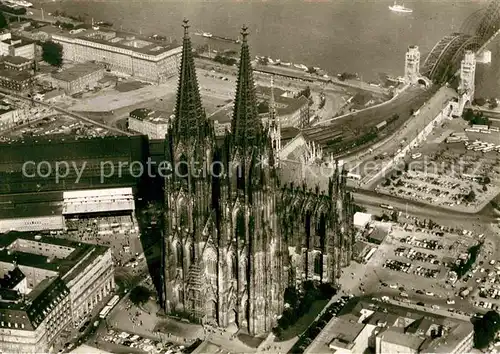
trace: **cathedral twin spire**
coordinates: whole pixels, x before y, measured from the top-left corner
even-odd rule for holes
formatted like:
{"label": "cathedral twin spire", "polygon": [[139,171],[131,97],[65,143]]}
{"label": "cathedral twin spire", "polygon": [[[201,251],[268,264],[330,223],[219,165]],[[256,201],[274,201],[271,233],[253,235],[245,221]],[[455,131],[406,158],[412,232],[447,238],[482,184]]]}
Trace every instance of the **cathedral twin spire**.
{"label": "cathedral twin spire", "polygon": [[[209,128],[210,124],[203,108],[196,73],[191,41],[188,32],[189,27],[188,20],[183,21],[184,34],[175,112],[175,117],[173,123],[173,134],[175,142],[183,144],[188,147],[194,147],[209,138]],[[248,27],[242,26],[242,41],[236,92],[234,103],[234,110],[231,125],[231,144],[232,151],[238,154],[246,155],[251,152],[253,148],[264,143],[260,140],[266,136],[258,112],[249,47],[247,40],[248,32]]]}

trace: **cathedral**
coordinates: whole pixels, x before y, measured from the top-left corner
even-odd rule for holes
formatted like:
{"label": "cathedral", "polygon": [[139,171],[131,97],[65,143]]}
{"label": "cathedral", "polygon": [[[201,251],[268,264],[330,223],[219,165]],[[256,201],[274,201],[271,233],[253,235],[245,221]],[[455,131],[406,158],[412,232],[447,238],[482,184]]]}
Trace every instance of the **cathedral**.
{"label": "cathedral", "polygon": [[221,144],[216,142],[213,124],[206,116],[199,91],[191,42],[188,33],[188,23],[185,19],[179,83],[172,126],[166,137],[165,158],[176,171],[165,178],[165,228],[163,250],[163,305],[166,313],[185,317],[195,322],[224,327],[234,325],[254,336],[271,331],[283,309],[285,288],[299,286],[305,280],[335,284],[342,268],[350,263],[353,237],[353,201],[345,186],[346,174],[338,165],[328,184],[328,190],[320,192],[318,187],[310,189],[297,177],[297,183],[280,185],[280,171],[286,167],[280,163],[277,152],[281,147],[279,122],[271,94],[269,119],[265,125],[259,117],[247,36],[247,27],[243,26],[238,77],[231,128]]}

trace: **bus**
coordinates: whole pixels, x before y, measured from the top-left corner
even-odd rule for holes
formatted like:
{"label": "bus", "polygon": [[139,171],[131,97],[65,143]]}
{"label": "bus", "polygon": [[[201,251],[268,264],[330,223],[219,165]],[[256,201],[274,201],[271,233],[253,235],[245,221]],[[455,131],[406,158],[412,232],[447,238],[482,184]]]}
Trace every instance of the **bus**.
{"label": "bus", "polygon": [[104,319],[105,319],[107,315],[108,315],[112,308],[108,305],[104,307],[99,314],[99,318]]}
{"label": "bus", "polygon": [[114,295],[112,299],[111,298],[107,305],[108,307],[109,305],[112,309],[119,301],[120,297],[118,295]]}
{"label": "bus", "polygon": [[348,173],[347,176],[348,179],[355,180],[361,180],[361,176],[357,174],[352,173]]}

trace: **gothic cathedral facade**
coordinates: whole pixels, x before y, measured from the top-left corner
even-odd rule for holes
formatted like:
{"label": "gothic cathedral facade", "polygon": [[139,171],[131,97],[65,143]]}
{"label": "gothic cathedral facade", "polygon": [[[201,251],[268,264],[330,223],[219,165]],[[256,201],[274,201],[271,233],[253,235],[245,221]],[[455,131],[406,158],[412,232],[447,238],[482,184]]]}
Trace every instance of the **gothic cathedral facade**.
{"label": "gothic cathedral facade", "polygon": [[285,288],[297,285],[306,280],[334,283],[340,275],[341,267],[348,265],[351,258],[353,233],[353,202],[345,187],[346,175],[338,167],[326,193],[308,189],[304,184],[280,186],[276,150],[280,143],[275,141],[279,135],[274,124],[275,112],[271,106],[269,123],[264,127],[259,117],[247,37],[247,27],[243,28],[237,87],[230,133],[226,134],[223,144],[216,144],[213,125],[208,119],[202,106],[197,80],[187,21],[184,21],[184,36],[175,114],[172,126],[166,138],[165,158],[173,167],[173,172],[165,180],[165,228],[163,250],[163,306],[167,313],[185,316],[194,321],[225,327],[234,324],[254,336],[271,331],[283,309]]}

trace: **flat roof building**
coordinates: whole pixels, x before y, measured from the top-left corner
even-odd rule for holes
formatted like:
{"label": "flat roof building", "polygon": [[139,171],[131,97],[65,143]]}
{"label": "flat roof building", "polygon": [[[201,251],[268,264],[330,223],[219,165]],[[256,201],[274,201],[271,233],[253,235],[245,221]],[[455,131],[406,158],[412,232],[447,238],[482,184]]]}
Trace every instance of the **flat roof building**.
{"label": "flat roof building", "polygon": [[23,71],[32,69],[33,65],[33,60],[25,58],[20,56],[15,56],[9,55],[2,58],[3,60],[4,68],[8,70],[19,71]]}
{"label": "flat roof building", "polygon": [[130,112],[128,120],[128,129],[148,136],[151,139],[157,140],[160,139],[165,139],[165,135],[166,135],[170,126],[170,119],[166,112],[158,111],[146,108],[139,108]]}
{"label": "flat roof building", "polygon": [[19,92],[23,92],[31,88],[34,80],[33,76],[30,72],[26,71],[21,71],[5,69],[0,69],[0,86],[10,90]]}
{"label": "flat roof building", "polygon": [[86,63],[81,63],[57,73],[51,75],[51,81],[54,86],[63,90],[66,94],[70,95],[84,91],[86,89],[93,89],[104,76],[104,68],[99,65],[88,62]]}
{"label": "flat roof building", "polygon": [[304,352],[306,354],[325,353],[333,351],[337,353],[346,354],[364,353],[367,349],[376,354],[395,353],[451,353],[455,354],[471,352],[473,344],[473,327],[470,322],[458,319],[383,302],[360,299],[354,299],[349,302],[338,316],[332,318]]}
{"label": "flat roof building", "polygon": [[35,42],[32,40],[13,35],[10,32],[0,33],[0,56],[17,56],[32,60],[35,58]]}
{"label": "flat roof building", "polygon": [[46,33],[51,40],[62,45],[64,59],[75,62],[82,62],[93,61],[103,64],[106,69],[123,73],[145,80],[160,83],[177,74],[180,61],[181,47],[174,43],[167,43],[145,38],[136,34],[110,30],[92,29],[63,30],[53,26],[45,26],[35,31]]}
{"label": "flat roof building", "polygon": [[16,125],[24,123],[27,117],[26,118],[25,110],[20,109],[4,101],[0,100],[0,131],[6,130],[16,126]]}
{"label": "flat roof building", "polygon": [[93,245],[31,233],[10,232],[0,237],[0,271],[1,283],[8,286],[1,288],[0,309],[0,351],[9,353],[18,352],[30,353],[49,352],[63,330],[70,327],[78,327],[95,306],[114,290],[114,275],[111,251],[108,247]]}
{"label": "flat roof building", "polygon": [[354,226],[359,229],[363,229],[369,224],[372,219],[372,215],[370,214],[360,212],[356,212],[354,215]]}
{"label": "flat roof building", "polygon": [[63,215],[71,215],[110,212],[119,212],[124,211],[133,212],[135,208],[132,188],[115,188],[111,189],[97,189],[91,190],[69,191],[63,193]]}

